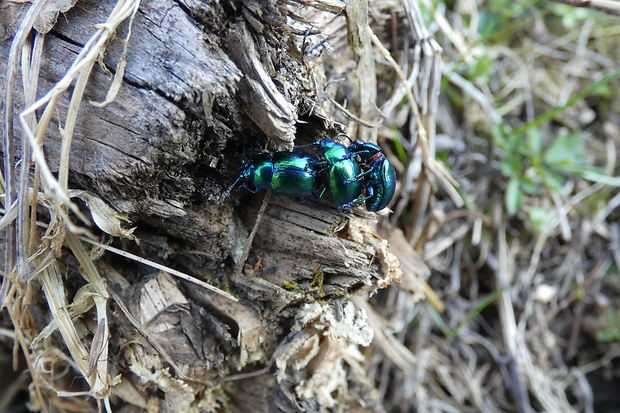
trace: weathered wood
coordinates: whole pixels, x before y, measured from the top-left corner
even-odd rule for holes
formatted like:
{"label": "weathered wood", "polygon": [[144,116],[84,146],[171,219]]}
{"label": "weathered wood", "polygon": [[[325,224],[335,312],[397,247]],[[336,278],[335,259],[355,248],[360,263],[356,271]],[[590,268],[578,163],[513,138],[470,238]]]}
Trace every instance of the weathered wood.
{"label": "weathered wood", "polygon": [[[276,349],[287,349],[288,331],[300,308],[311,302],[331,303],[361,290],[373,290],[398,277],[398,266],[386,266],[381,257],[381,242],[358,216],[340,213],[328,201],[302,201],[274,196],[260,224],[242,275],[231,276],[256,220],[262,196],[233,191],[227,200],[221,196],[239,172],[242,147],[254,152],[275,141],[280,149],[291,148],[298,128],[299,106],[318,90],[305,88],[311,83],[302,74],[311,72],[302,56],[289,50],[285,17],[274,3],[250,2],[246,4],[162,1],[142,3],[131,30],[122,85],[113,103],[100,107],[83,102],[71,149],[71,187],[89,190],[132,219],[140,245],[126,245],[127,249],[227,289],[241,300],[236,303],[142,267],[105,258],[97,265],[114,296],[111,362],[126,381],[134,374],[140,380],[110,390],[128,403],[141,406],[153,394],[139,387],[146,381],[164,391],[166,401],[178,409],[199,398],[231,374],[251,364],[250,370],[271,366]],[[39,85],[42,94],[64,75],[97,24],[104,21],[114,2],[86,0],[62,15],[46,36]],[[250,406],[287,406],[287,410],[319,408],[318,399],[295,396],[293,381],[268,379],[251,381],[255,397]],[[124,46],[118,40],[108,45],[101,65],[96,66],[86,91],[88,100],[103,102],[115,71]],[[313,343],[318,348],[330,348],[330,339],[320,339],[330,323],[309,318],[295,337],[296,343]],[[57,122],[46,134],[44,151],[52,171],[58,166],[61,139]],[[303,130],[329,132],[322,117],[305,114]],[[11,41],[0,41],[0,53],[7,57]],[[70,96],[62,96],[58,112],[66,112]],[[337,304],[325,304],[324,315],[340,311]],[[23,108],[24,99],[16,94],[16,117]],[[307,357],[293,349],[285,360]],[[233,391],[244,385],[231,382],[222,388]],[[0,58],[0,71],[7,72],[7,61]],[[245,18],[237,18],[235,7],[242,7]],[[20,134],[19,119],[15,117],[16,137]],[[0,81],[0,94],[5,95],[6,83]],[[161,382],[148,375],[158,370]],[[127,35],[127,26],[118,33],[119,39]],[[275,61],[289,68],[278,72]],[[70,279],[66,288],[77,288]]]}
{"label": "weathered wood", "polygon": [[277,138],[288,149],[292,149],[295,136],[295,125],[297,121],[297,114],[296,109],[277,88],[260,61],[257,49],[249,30],[244,23],[236,25],[228,34],[228,48],[233,59],[245,76],[241,82],[239,96],[247,109],[247,114],[267,136]]}

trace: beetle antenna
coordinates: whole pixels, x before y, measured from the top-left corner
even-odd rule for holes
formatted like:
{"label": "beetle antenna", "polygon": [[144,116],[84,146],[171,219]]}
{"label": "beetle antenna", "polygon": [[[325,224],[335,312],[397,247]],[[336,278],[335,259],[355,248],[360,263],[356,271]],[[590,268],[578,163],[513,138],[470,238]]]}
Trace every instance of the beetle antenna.
{"label": "beetle antenna", "polygon": [[240,177],[233,182],[233,183],[225,192],[222,197],[223,200],[227,198],[230,194],[239,181],[240,179]]}
{"label": "beetle antenna", "polygon": [[[230,194],[234,188],[239,182],[243,177],[240,175],[230,186],[223,194],[221,199],[222,201],[228,198]],[[246,138],[245,140],[244,138],[243,143],[241,158],[242,166],[246,163],[244,159],[247,142]]]}
{"label": "beetle antenna", "polygon": [[293,149],[298,149],[310,147],[316,147],[320,145],[320,141],[316,141],[308,144],[299,145],[295,145]]}
{"label": "beetle antenna", "polygon": [[223,195],[222,197],[222,201],[223,200],[227,199],[230,194],[234,188],[239,182],[243,177],[241,176],[240,175],[226,191]]}

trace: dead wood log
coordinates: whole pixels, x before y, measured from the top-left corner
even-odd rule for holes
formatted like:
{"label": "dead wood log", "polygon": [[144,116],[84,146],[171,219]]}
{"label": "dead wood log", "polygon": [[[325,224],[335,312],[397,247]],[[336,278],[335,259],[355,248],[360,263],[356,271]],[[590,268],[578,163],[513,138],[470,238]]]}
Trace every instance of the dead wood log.
{"label": "dead wood log", "polygon": [[[70,187],[87,191],[130,219],[139,244],[114,241],[116,246],[223,288],[239,299],[237,303],[142,265],[106,254],[94,264],[107,285],[110,325],[108,361],[91,352],[94,368],[103,362],[111,364],[111,378],[98,377],[107,384],[94,396],[117,404],[176,411],[252,406],[254,411],[314,411],[341,403],[379,405],[371,385],[364,380],[357,345],[370,343],[369,326],[346,298],[360,291],[373,291],[399,278],[398,264],[364,217],[340,213],[330,203],[272,197],[241,275],[232,274],[255,224],[262,197],[234,191],[226,200],[222,195],[238,173],[243,152],[291,149],[294,139],[306,142],[338,132],[338,125],[313,110],[321,90],[321,72],[294,43],[295,31],[286,21],[286,2],[162,2],[142,2],[133,22],[121,25],[91,74],[75,128],[70,153]],[[113,2],[88,0],[71,7],[55,21],[38,22],[39,36],[46,31],[38,82],[38,98],[64,77],[93,32],[114,6]],[[57,172],[62,161],[63,119],[71,100],[71,89],[57,100],[57,116],[46,132],[42,148],[51,171]],[[0,46],[1,56],[9,56],[14,31],[27,9],[13,7],[0,21],[6,35]],[[64,293],[72,298],[84,284],[77,262],[66,253],[62,258],[72,274],[64,285]],[[52,321],[40,301],[29,310],[35,324],[25,331],[30,342]],[[41,403],[61,404],[53,388],[69,387],[70,381],[45,377]],[[29,103],[17,90],[13,101],[15,138],[24,133],[18,115]],[[73,322],[82,329],[84,342],[94,348],[96,326],[87,316]],[[116,98],[103,106],[91,103],[105,101],[115,73],[124,70]],[[29,357],[42,354],[51,343],[38,342]],[[16,157],[3,162],[17,162],[25,148],[16,140]],[[3,97],[13,87],[6,79],[0,86]],[[0,71],[10,73],[7,60],[0,58]],[[64,351],[60,336],[55,337],[55,345]],[[131,29],[126,55],[122,49]]]}

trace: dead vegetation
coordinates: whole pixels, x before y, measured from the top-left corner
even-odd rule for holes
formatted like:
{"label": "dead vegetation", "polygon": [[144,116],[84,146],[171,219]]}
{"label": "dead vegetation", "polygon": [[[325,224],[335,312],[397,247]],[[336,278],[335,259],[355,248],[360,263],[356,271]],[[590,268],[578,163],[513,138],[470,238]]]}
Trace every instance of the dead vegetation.
{"label": "dead vegetation", "polygon": [[[614,403],[620,333],[619,310],[616,306],[619,259],[617,150],[620,146],[617,17],[557,4],[458,1],[454,3],[319,0],[233,3],[48,2],[2,3],[3,63],[3,215],[0,355],[3,368],[28,373],[1,379],[0,411],[11,411],[27,401],[29,409],[45,411],[132,411],[271,411],[594,412]],[[339,213],[329,204],[275,197],[223,195],[238,172],[242,151],[283,150],[345,129],[350,136],[380,143],[398,171],[398,194],[390,215]],[[614,4],[600,0],[595,7],[614,14]]]}

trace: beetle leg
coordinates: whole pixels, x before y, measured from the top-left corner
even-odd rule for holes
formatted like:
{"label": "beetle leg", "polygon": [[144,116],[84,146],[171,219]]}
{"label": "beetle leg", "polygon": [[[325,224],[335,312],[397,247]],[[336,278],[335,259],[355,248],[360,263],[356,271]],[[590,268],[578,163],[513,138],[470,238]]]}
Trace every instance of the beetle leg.
{"label": "beetle leg", "polygon": [[356,177],[345,180],[344,183],[347,184],[358,181],[364,177],[366,175],[371,172],[372,172],[372,168],[369,168],[369,169],[363,172],[356,176]]}
{"label": "beetle leg", "polygon": [[252,188],[245,183],[241,185],[243,186],[242,187],[249,191],[249,192],[253,193],[257,193],[259,190],[259,188],[254,186]]}
{"label": "beetle leg", "polygon": [[339,207],[341,211],[342,210],[348,209],[350,208],[357,204],[363,203],[364,202],[371,197],[367,196],[365,197],[358,198],[350,202]]}
{"label": "beetle leg", "polygon": [[319,198],[322,198],[327,189],[327,186],[324,186],[319,195]]}

